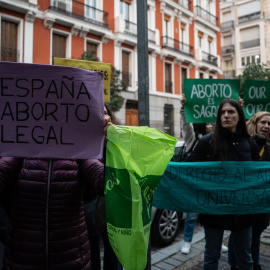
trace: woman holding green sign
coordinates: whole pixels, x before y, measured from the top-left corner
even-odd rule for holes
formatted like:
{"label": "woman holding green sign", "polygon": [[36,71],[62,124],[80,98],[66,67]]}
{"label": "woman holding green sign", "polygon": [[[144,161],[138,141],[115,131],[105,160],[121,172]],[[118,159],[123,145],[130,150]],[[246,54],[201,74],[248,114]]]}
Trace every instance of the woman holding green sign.
{"label": "woman holding green sign", "polygon": [[[260,152],[259,153],[263,161],[270,161],[270,144],[269,140],[270,130],[270,112],[257,112],[247,123],[247,129],[249,134],[253,137],[257,144],[258,148]],[[252,241],[251,250],[253,262],[253,270],[261,270],[260,259],[260,237],[262,233],[269,225],[269,214],[257,214],[255,217],[254,222],[252,226]],[[234,252],[234,248],[232,239],[230,236],[229,243],[229,247],[228,260],[232,270],[239,269],[236,258]]]}
{"label": "woman holding green sign", "polygon": [[[186,161],[192,162],[207,161],[245,161],[260,160],[259,152],[255,143],[250,137],[247,132],[244,113],[238,101],[227,99],[221,102],[218,109],[215,129],[213,133],[204,136],[200,139],[195,148],[188,157]],[[238,265],[241,270],[253,270],[253,263],[251,255],[251,238],[253,215],[218,215],[200,214],[199,217],[201,223],[204,227],[206,244],[204,258],[204,269],[209,270],[217,270],[220,256],[224,230],[230,230],[237,260]]]}

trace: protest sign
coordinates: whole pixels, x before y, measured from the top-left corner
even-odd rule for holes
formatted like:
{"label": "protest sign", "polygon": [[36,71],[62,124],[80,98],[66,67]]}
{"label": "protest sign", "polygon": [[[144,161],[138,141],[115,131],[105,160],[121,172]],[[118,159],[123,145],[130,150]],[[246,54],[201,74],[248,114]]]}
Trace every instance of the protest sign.
{"label": "protest sign", "polygon": [[127,270],[140,270],[145,268],[147,260],[147,253],[151,222],[151,210],[153,194],[166,168],[168,163],[173,155],[177,139],[155,129],[146,127],[136,127],[110,126],[108,129],[107,140],[108,138],[107,146],[105,180],[105,194],[107,225],[107,229],[110,243],[116,255],[123,266]]}
{"label": "protest sign", "polygon": [[269,81],[265,81],[247,80],[244,85],[244,89],[243,98],[245,105],[245,107],[243,108],[245,115],[247,119],[251,118],[253,115],[260,111],[266,111],[270,112],[270,83]]}
{"label": "protest sign", "polygon": [[0,142],[0,156],[7,156],[31,157],[50,158],[101,158],[103,151],[103,143],[104,139],[103,128],[104,103],[103,96],[103,73],[99,72],[93,72],[76,68],[45,65],[16,63],[4,62],[0,62],[0,119],[1,123]]}
{"label": "protest sign", "polygon": [[222,100],[228,98],[238,100],[239,96],[240,80],[211,79],[184,79],[184,93],[187,100],[185,107],[185,111],[186,121],[189,123],[211,123],[216,121],[216,117],[219,105]]}
{"label": "protest sign", "polygon": [[110,102],[110,92],[111,72],[111,64],[109,63],[105,63],[92,61],[78,60],[72,59],[58,58],[54,58],[54,65],[56,65],[74,67],[80,68],[88,70],[95,71],[103,72],[104,76],[103,77],[104,99],[104,102]]}
{"label": "protest sign", "polygon": [[153,206],[163,209],[168,209],[180,212],[193,212],[207,214],[245,214],[270,213],[270,162],[238,161],[225,161],[223,162],[182,162],[180,163],[170,162],[154,194]]}

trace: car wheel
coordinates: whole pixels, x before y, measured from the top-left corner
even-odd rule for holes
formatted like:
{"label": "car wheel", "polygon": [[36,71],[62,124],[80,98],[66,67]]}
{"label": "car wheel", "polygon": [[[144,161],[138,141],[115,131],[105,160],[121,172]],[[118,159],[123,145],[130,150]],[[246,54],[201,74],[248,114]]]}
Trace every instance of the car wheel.
{"label": "car wheel", "polygon": [[171,244],[174,240],[178,234],[181,223],[182,217],[182,213],[179,213],[175,211],[158,209],[155,215],[152,226],[151,235],[153,244],[155,244],[159,246],[163,246]]}

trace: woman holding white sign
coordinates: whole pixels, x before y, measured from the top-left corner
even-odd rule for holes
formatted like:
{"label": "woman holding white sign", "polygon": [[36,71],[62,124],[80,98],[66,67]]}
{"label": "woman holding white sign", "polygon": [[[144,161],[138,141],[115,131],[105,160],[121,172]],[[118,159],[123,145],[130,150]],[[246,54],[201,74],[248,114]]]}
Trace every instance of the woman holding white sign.
{"label": "woman holding white sign", "polygon": [[[213,133],[204,136],[200,139],[195,148],[188,157],[186,161],[192,162],[207,161],[245,161],[260,160],[259,152],[255,143],[250,137],[247,132],[244,113],[238,101],[227,99],[221,102],[218,110],[215,128]],[[204,258],[204,269],[209,270],[217,270],[220,256],[224,230],[230,230],[235,250],[238,265],[241,270],[253,270],[253,263],[251,255],[251,236],[253,217],[255,215],[219,215],[199,214],[199,220],[204,227],[206,244]]]}
{"label": "woman holding white sign", "polygon": [[[249,134],[253,137],[257,144],[258,148],[260,152],[259,153],[263,161],[270,161],[270,144],[269,140],[270,132],[270,113],[263,111],[264,112],[259,112],[254,115],[247,123],[247,129]],[[260,237],[262,233],[269,225],[269,214],[257,214],[255,217],[254,222],[252,226],[252,241],[251,250],[253,262],[253,270],[261,270],[260,259]],[[229,247],[228,260],[232,270],[238,269],[237,261],[234,252],[233,242],[230,236],[229,243]]]}

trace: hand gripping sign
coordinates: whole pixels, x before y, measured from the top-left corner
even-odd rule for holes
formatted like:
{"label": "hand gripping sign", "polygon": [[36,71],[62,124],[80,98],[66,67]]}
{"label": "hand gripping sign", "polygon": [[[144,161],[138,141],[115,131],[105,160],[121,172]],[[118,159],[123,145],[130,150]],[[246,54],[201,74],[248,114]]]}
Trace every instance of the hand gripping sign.
{"label": "hand gripping sign", "polygon": [[0,156],[7,156],[35,157],[46,158],[102,158],[104,136],[103,133],[103,117],[104,111],[103,88],[103,74],[99,72],[93,72],[76,68],[45,65],[16,63],[4,62],[0,62],[0,119],[1,123],[0,128]]}

